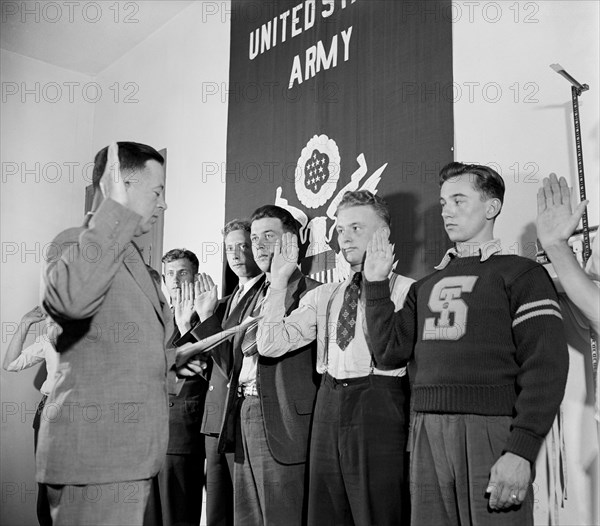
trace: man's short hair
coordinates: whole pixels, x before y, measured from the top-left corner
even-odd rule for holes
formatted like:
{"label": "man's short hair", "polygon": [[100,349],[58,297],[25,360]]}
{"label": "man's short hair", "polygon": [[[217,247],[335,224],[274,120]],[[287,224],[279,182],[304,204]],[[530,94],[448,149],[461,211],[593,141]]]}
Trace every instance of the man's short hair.
{"label": "man's short hair", "polygon": [[241,230],[245,232],[250,233],[251,229],[251,225],[249,221],[246,220],[234,219],[225,224],[222,230],[222,235],[224,240],[230,232]]}
{"label": "man's short hair", "polygon": [[391,218],[388,206],[384,199],[367,190],[361,190],[357,191],[349,191],[344,194],[336,210],[336,215],[341,209],[357,206],[371,206],[375,212],[386,224],[389,228],[391,225]]}
{"label": "man's short hair", "polygon": [[[164,159],[160,153],[150,146],[144,144],[133,142],[118,142],[118,155],[121,170],[128,170],[130,171],[143,170],[147,161],[154,160],[164,166]],[[94,165],[92,181],[94,189],[98,189],[100,180],[106,167],[108,151],[108,147],[105,147],[96,154],[94,161]]]}
{"label": "man's short hair", "polygon": [[169,251],[163,256],[162,260],[163,264],[169,263],[175,261],[182,259],[188,259],[192,264],[194,274],[197,274],[199,269],[199,261],[194,253],[184,248],[180,249],[173,249]]}
{"label": "man's short hair", "polygon": [[255,221],[266,218],[274,218],[278,219],[282,222],[283,230],[292,234],[299,235],[299,224],[289,211],[276,205],[266,205],[255,210],[251,217],[250,221],[251,225]]}
{"label": "man's short hair", "polygon": [[458,162],[452,162],[443,167],[440,172],[439,181],[440,186],[449,179],[465,175],[471,175],[470,180],[474,187],[481,195],[483,199],[497,198],[503,203],[505,191],[505,184],[502,178],[496,171],[489,167],[484,165],[470,164],[465,164]]}

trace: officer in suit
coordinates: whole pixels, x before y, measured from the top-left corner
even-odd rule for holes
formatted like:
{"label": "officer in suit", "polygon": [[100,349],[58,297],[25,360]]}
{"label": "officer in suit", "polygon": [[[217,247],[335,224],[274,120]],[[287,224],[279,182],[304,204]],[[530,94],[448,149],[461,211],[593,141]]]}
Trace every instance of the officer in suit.
{"label": "officer in suit", "polygon": [[168,437],[167,374],[173,361],[165,350],[167,341],[173,331],[169,305],[151,277],[133,239],[149,231],[166,206],[164,198],[164,160],[156,150],[146,145],[129,142],[121,142],[99,151],[94,160],[93,184],[102,201],[83,226],[66,230],[54,239],[44,267],[43,307],[63,330],[55,343],[59,358],[55,385],[49,396],[42,416],[36,460],[38,482],[46,485],[54,525],[141,524],[151,482],[164,460]]}

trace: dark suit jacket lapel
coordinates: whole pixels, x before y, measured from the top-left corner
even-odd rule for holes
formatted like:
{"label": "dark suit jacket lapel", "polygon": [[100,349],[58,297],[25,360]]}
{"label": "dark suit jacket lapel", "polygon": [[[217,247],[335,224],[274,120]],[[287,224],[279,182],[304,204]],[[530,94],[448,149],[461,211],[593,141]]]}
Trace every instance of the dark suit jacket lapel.
{"label": "dark suit jacket lapel", "polygon": [[[224,328],[235,326],[251,313],[256,303],[256,294],[263,284],[265,280],[265,275],[263,274],[254,284],[249,291],[247,291],[235,307],[230,313],[226,321],[227,327],[224,324]],[[236,292],[238,288],[236,287]]]}
{"label": "dark suit jacket lapel", "polygon": [[[230,318],[236,319],[235,325],[251,314],[255,307],[258,300],[258,292],[265,280],[265,276],[264,273],[261,277],[244,296],[232,312]],[[232,342],[233,354],[233,361],[234,375],[238,374],[242,364],[243,356],[241,349],[241,344],[246,331],[240,332],[235,335]]]}
{"label": "dark suit jacket lapel", "polygon": [[233,291],[226,299],[224,298],[226,302],[225,312],[224,313],[222,325],[223,329],[227,328],[226,324],[231,314],[231,306],[233,299],[237,293],[239,289],[239,285],[237,285]]}

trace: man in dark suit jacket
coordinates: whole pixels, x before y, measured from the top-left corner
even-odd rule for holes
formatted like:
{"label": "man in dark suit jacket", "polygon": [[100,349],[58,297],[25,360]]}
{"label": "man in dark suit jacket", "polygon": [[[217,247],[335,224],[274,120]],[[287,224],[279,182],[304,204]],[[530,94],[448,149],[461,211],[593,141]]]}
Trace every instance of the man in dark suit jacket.
{"label": "man in dark suit jacket", "polygon": [[141,525],[152,478],[158,472],[166,453],[168,434],[167,373],[173,361],[164,350],[173,329],[168,304],[152,279],[132,239],[149,231],[166,206],[164,199],[164,159],[154,148],[136,143],[122,142],[100,150],[95,159],[92,183],[103,200],[84,227],[67,229],[55,238],[44,269],[43,307],[63,329],[56,343],[59,360],[54,387],[49,395],[41,421],[36,459],[38,482],[46,485],[54,524],[137,524]]}
{"label": "man in dark suit jacket", "polygon": [[[215,362],[228,374],[229,386],[224,417],[219,438],[219,451],[234,451],[234,512],[236,525],[300,525],[305,519],[305,466],[308,450],[308,437],[318,382],[315,370],[316,348],[304,348],[276,359],[258,357],[256,346],[256,327],[235,334],[229,353],[223,348],[213,354]],[[254,298],[244,306],[243,317],[259,314],[267,290],[272,254],[284,232],[298,233],[297,223],[288,211],[277,206],[267,205],[256,210],[251,219],[251,237],[254,259],[259,267],[266,275],[266,281]],[[286,307],[291,310],[297,307],[302,294],[320,284],[305,277],[298,270],[290,280],[286,300]]]}
{"label": "man in dark suit jacket", "polygon": [[[203,370],[202,373],[177,378],[174,388],[169,396],[169,441],[165,462],[158,475],[144,521],[145,526],[157,525],[166,526],[197,526],[201,518],[205,455],[204,444],[200,434],[200,429],[208,384]],[[168,343],[169,347],[176,347],[181,335],[187,333],[197,319],[194,309],[193,292],[194,280],[199,268],[199,261],[194,253],[186,249],[172,249],[162,257],[164,282],[169,295],[176,327]]]}
{"label": "man in dark suit jacket", "polygon": [[[206,486],[207,496],[206,509],[207,523],[211,526],[233,526],[233,453],[219,453],[218,443],[227,397],[229,379],[227,374],[210,359],[207,364],[207,376],[209,383],[205,404],[201,430],[205,437],[206,463]],[[223,232],[227,261],[230,268],[236,275],[239,281],[232,294],[219,301],[215,311],[216,293],[211,294],[212,298],[205,308],[198,313],[204,323],[198,323],[187,336],[183,337],[177,344],[198,340],[224,329],[236,326],[240,322],[248,304],[252,301],[264,281],[264,277],[253,259],[250,238],[250,225],[249,221],[233,220],[225,225]],[[205,289],[215,291],[214,285],[207,276],[201,276],[200,281],[205,280]],[[223,344],[225,354],[231,354],[231,341]]]}

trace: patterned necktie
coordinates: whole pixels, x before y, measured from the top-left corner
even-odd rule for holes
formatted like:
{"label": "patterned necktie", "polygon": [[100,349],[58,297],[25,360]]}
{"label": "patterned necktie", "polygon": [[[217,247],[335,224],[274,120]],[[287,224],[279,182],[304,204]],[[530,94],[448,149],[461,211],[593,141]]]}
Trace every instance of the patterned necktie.
{"label": "patterned necktie", "polygon": [[354,337],[358,303],[360,295],[361,282],[362,276],[361,272],[356,272],[345,291],[342,305],[337,323],[337,343],[341,350],[345,351],[347,347]]}
{"label": "patterned necktie", "polygon": [[[256,344],[258,325],[258,321],[249,326],[245,332],[241,347],[242,353],[247,357],[252,356],[257,353],[257,344]],[[254,318],[260,314],[265,298],[269,284],[269,282],[265,281],[257,294],[258,296],[255,306],[250,315]]]}

